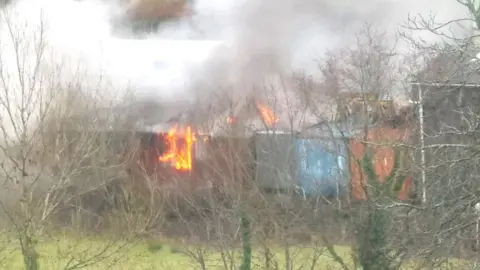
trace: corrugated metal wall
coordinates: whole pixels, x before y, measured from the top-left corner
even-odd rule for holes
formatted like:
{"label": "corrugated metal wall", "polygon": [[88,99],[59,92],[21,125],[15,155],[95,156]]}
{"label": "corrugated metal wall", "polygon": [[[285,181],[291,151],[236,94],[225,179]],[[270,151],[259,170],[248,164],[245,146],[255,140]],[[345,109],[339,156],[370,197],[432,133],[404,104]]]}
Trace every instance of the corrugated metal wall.
{"label": "corrugated metal wall", "polygon": [[197,138],[196,147],[195,172],[206,181],[214,183],[224,183],[229,182],[244,183],[250,180],[252,175],[253,153],[252,154],[251,140],[247,138],[217,137],[205,137]]}
{"label": "corrugated metal wall", "polygon": [[296,189],[299,185],[295,175],[296,164],[295,141],[295,137],[291,134],[262,133],[264,134],[256,134],[254,137],[255,171],[253,177],[259,188],[270,189]]}
{"label": "corrugated metal wall", "polygon": [[305,193],[308,194],[315,194],[330,197],[337,196],[343,194],[349,181],[348,154],[346,145],[344,140],[332,140],[308,138],[300,138],[296,140],[297,160],[297,176]]}

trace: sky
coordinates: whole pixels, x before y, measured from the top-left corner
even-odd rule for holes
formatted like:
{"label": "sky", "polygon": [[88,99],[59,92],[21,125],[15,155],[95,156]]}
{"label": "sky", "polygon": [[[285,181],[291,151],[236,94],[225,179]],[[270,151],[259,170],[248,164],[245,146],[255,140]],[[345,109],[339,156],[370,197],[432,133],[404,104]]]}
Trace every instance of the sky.
{"label": "sky", "polygon": [[[366,20],[394,35],[409,15],[421,14],[426,17],[435,14],[437,22],[464,17],[466,12],[455,0],[348,0],[339,1],[319,0],[221,0],[196,0],[193,7],[195,12],[193,17],[166,24],[157,31],[140,38],[125,31],[120,35],[113,22],[125,13],[125,8],[114,1],[100,0],[17,0],[6,8],[11,26],[15,25],[13,33],[23,43],[22,56],[32,71],[36,57],[34,43],[42,21],[46,25],[45,36],[46,45],[41,73],[47,78],[58,77],[63,84],[74,80],[85,89],[97,89],[107,96],[123,95],[127,89],[140,99],[158,100],[162,102],[188,102],[205,95],[224,84],[243,84],[256,81],[278,69],[284,72],[302,70],[309,74],[318,75],[317,62],[329,50],[351,45],[356,32]],[[4,72],[10,74],[11,85],[18,88],[18,80],[12,36],[3,20],[0,26],[0,45],[4,49],[1,56]],[[438,41],[440,37],[424,33],[416,33],[429,42]]]}

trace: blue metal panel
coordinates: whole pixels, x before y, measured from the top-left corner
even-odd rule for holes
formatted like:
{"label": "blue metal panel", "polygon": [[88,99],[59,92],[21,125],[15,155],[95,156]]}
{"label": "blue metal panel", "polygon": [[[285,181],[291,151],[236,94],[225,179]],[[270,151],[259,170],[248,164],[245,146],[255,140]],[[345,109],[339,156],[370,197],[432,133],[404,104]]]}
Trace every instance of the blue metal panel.
{"label": "blue metal panel", "polygon": [[326,140],[316,139],[298,138],[296,141],[297,163],[297,177],[305,194],[315,194],[329,197],[341,195],[345,189],[348,182],[348,169],[347,148],[344,140]]}

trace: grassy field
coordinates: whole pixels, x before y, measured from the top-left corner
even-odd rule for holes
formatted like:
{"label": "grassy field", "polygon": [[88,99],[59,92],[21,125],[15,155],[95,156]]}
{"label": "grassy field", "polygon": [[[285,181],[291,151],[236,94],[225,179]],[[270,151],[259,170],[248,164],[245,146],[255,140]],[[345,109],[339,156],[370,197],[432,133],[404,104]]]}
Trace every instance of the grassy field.
{"label": "grassy field", "polygon": [[[192,256],[185,253],[201,250],[204,254],[207,269],[225,269],[221,257],[221,252],[210,249],[196,249],[196,247],[182,247],[178,245],[157,242],[155,243],[142,241],[137,243],[131,244],[123,242],[95,241],[91,240],[85,241],[72,241],[65,238],[60,241],[46,241],[39,244],[40,266],[44,269],[65,269],[70,265],[89,257],[104,258],[101,262],[82,268],[90,270],[111,269],[129,269],[133,270],[148,269],[165,269],[179,270],[200,269],[200,265]],[[1,252],[2,269],[23,269],[23,263],[19,248],[9,248]],[[296,266],[300,269],[310,269],[315,251],[321,251],[310,248],[296,248],[291,250],[294,264],[303,263],[304,267]],[[338,269],[336,264],[329,256],[323,255],[318,258],[317,269]],[[253,263],[254,269],[263,269],[263,259],[260,250],[254,252],[254,258]],[[283,251],[277,249],[274,255],[280,269],[285,267]],[[239,266],[241,261],[240,250],[229,253],[234,256],[234,265]],[[348,258],[349,248],[337,247],[339,254]],[[106,253],[102,254],[105,249]]]}
{"label": "grassy field", "polygon": [[[38,242],[41,269],[79,269],[71,267],[80,262],[86,262],[81,269],[93,270],[116,269],[121,270],[166,269],[178,270],[201,269],[200,265],[191,255],[185,254],[196,248],[173,244],[169,241],[156,242],[138,241],[130,244],[125,241],[94,240],[90,239],[77,241],[70,237],[62,237],[61,240],[51,240]],[[303,247],[291,249],[291,254],[293,269],[341,269],[340,265],[336,263],[325,249]],[[0,251],[1,269],[23,269],[23,262],[19,247],[10,241],[9,246]],[[208,269],[216,270],[225,269],[223,265],[220,252],[212,249],[202,248],[202,252],[205,257],[205,264]],[[265,269],[264,264],[265,257],[260,250],[254,250],[253,269]],[[348,247],[338,246],[334,250],[352,267],[351,252]],[[285,269],[284,250],[277,248],[273,255],[278,264],[278,269]],[[445,267],[442,269],[465,269],[463,262],[455,259],[450,267]],[[233,265],[239,266],[241,260],[240,251],[230,252],[235,256]],[[313,257],[318,255],[316,266],[312,268]],[[404,269],[419,269],[414,267],[407,267]],[[89,266],[87,259],[92,259]]]}

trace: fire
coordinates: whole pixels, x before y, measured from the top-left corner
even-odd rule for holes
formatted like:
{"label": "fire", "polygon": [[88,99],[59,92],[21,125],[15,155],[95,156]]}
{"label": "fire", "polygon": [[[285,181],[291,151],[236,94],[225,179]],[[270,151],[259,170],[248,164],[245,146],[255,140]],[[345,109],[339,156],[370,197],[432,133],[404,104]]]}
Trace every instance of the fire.
{"label": "fire", "polygon": [[178,131],[178,127],[174,125],[174,127],[170,129],[168,133],[164,136],[168,149],[163,155],[159,157],[159,162],[170,162],[174,166],[176,170],[183,171],[190,171],[192,168],[192,153],[193,145],[196,139],[191,127],[187,127],[184,132]]}
{"label": "fire", "polygon": [[268,126],[272,126],[279,121],[279,119],[273,112],[273,111],[263,104],[257,103],[257,108],[261,114],[263,119]]}

